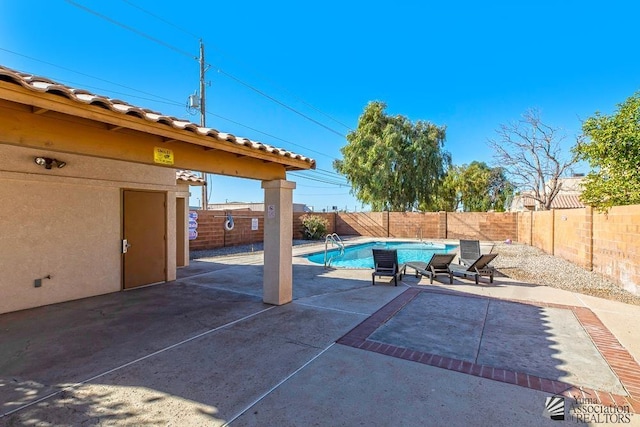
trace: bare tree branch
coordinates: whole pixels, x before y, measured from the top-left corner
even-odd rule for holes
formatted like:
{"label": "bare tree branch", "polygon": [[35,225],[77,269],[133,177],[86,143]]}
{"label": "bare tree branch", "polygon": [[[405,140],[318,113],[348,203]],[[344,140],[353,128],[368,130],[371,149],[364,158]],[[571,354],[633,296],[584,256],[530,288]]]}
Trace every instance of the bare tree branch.
{"label": "bare tree branch", "polygon": [[549,209],[553,200],[561,190],[561,183],[559,179],[577,160],[573,157],[566,159],[562,157],[560,143],[565,139],[565,135],[559,135],[559,130],[543,123],[537,110],[533,109],[524,113],[520,120],[506,125],[502,123],[496,131],[498,138],[494,140],[490,139],[489,144],[494,151],[494,159],[503,168],[520,191],[540,203],[541,207],[545,210]]}

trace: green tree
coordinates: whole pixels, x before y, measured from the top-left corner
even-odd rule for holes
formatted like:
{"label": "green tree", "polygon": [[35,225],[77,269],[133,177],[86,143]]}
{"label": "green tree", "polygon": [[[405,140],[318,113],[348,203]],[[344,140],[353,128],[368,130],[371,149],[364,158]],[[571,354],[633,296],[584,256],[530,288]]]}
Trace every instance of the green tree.
{"label": "green tree", "polygon": [[453,212],[457,211],[461,204],[460,184],[461,176],[460,166],[450,165],[440,186],[438,195],[436,199],[436,210],[443,211]]}
{"label": "green tree", "polygon": [[504,211],[507,203],[512,198],[514,187],[506,177],[503,169],[499,167],[491,168],[484,162],[473,161],[470,165],[453,166],[449,169],[443,182],[442,189],[439,199],[441,210],[455,211],[461,208],[466,212],[485,212],[491,210]]}
{"label": "green tree", "polygon": [[584,190],[581,196],[583,201],[601,211],[605,211],[609,208],[617,205],[640,204],[640,93],[636,93],[623,103],[618,105],[618,110],[610,116],[603,115],[596,111],[594,116],[587,119],[582,126],[584,139],[580,140],[573,149],[579,159],[588,161],[592,169],[583,182]]}
{"label": "green tree", "polygon": [[433,210],[436,206],[436,200],[440,184],[451,161],[450,154],[443,150],[445,135],[445,127],[441,127],[426,121],[418,121],[414,123],[404,116],[390,116],[385,113],[386,104],[379,102],[369,102],[359,119],[357,129],[347,135],[347,145],[342,148],[343,160],[335,160],[334,169],[346,177],[352,186],[352,192],[360,201],[370,204],[374,211],[390,210],[395,211],[408,211],[416,209]]}

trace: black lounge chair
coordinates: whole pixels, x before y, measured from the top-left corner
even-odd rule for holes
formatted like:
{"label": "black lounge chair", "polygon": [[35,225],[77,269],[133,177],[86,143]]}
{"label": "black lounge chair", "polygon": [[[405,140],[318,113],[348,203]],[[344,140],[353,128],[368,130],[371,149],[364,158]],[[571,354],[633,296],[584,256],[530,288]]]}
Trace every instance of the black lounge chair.
{"label": "black lounge chair", "polygon": [[439,274],[444,274],[448,275],[450,279],[450,283],[453,283],[452,273],[450,272],[448,267],[455,258],[455,254],[433,254],[428,263],[417,261],[410,261],[405,264],[406,268],[413,268],[415,271],[415,276],[417,277],[421,275],[429,276],[430,280],[430,284],[433,284],[433,278]]}
{"label": "black lounge chair", "polygon": [[393,249],[372,249],[374,262],[374,270],[372,274],[372,285],[375,285],[375,276],[386,276],[393,277],[395,285],[397,287],[398,279],[402,280],[402,276],[406,269],[406,266],[398,264],[397,250]]}
{"label": "black lounge chair", "polygon": [[449,264],[449,270],[452,274],[456,273],[461,274],[465,277],[468,275],[473,275],[475,279],[475,285],[479,284],[479,276],[489,276],[491,284],[493,281],[495,267],[487,265],[499,254],[494,253],[492,254],[488,254],[480,255],[471,265],[467,266],[456,264]]}
{"label": "black lounge chair", "polygon": [[459,261],[461,265],[469,266],[476,260],[481,256],[480,244],[479,240],[460,240],[459,249]]}

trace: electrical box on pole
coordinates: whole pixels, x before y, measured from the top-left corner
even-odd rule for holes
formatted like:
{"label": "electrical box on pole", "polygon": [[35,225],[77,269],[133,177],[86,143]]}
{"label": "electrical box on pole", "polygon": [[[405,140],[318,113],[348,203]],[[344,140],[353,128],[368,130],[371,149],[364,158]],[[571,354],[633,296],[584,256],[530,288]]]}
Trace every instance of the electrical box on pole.
{"label": "electrical box on pole", "polygon": [[194,93],[188,97],[188,108],[191,109],[200,109],[200,98],[198,94]]}
{"label": "electrical box on pole", "polygon": [[[205,75],[208,68],[206,65],[203,39],[200,39],[199,44],[199,69],[200,73],[199,84],[199,91],[195,91],[192,95],[189,95],[187,102],[187,111],[191,114],[195,114],[198,110],[200,114],[200,126],[206,127],[206,106],[205,102],[206,96],[206,86]],[[207,211],[208,205],[208,175],[204,172],[200,172],[205,183],[202,187],[202,209]]]}

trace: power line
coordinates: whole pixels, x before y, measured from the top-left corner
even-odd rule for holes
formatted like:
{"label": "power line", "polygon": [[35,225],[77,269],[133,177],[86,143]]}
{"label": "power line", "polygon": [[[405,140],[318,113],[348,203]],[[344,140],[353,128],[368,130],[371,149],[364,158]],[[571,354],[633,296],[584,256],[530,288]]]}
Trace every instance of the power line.
{"label": "power line", "polygon": [[[151,101],[164,103],[169,105],[178,106],[183,105],[170,99],[166,98],[147,92],[139,90],[88,74],[84,73],[65,67],[25,55],[14,52],[0,47],[0,50],[39,62],[77,74],[131,90],[151,96],[153,98],[147,98],[134,95],[127,93],[101,88],[95,86],[77,83],[63,79],[59,80],[73,85],[97,89],[102,91],[114,93]],[[298,177],[328,184],[339,187],[350,186],[347,181],[336,181],[337,179],[344,180],[343,176],[334,172],[319,168],[308,172],[320,175],[320,177],[312,177],[297,175]],[[272,138],[280,140],[286,143],[304,148],[305,150],[312,151],[330,158],[332,157],[320,152],[314,150],[310,150],[300,145],[268,133],[221,116],[213,114],[216,116],[252,130],[266,135]],[[156,99],[161,99],[166,101],[159,101]]]}
{"label": "power line", "polygon": [[[207,67],[215,67],[219,73],[259,94],[264,97],[281,106],[323,128],[345,139],[344,134],[316,120],[292,107],[260,90],[252,85],[219,68],[207,62]],[[150,35],[118,21],[105,15],[79,4],[72,0],[65,0],[70,4],[109,22],[122,28],[125,29],[174,51],[190,58],[198,60],[198,58],[183,50]]]}
{"label": "power line", "polygon": [[345,139],[345,135],[327,126],[316,120],[293,108],[271,96],[251,85],[220,69],[217,69],[218,72],[239,83],[272,101],[277,104],[291,111],[312,122],[337,135]]}
{"label": "power line", "polygon": [[335,196],[341,196],[350,195],[350,193],[325,193],[319,194],[307,193],[309,194],[295,192],[297,193],[295,193],[296,196],[315,197]]}
{"label": "power line", "polygon": [[209,114],[213,116],[227,121],[234,124],[241,126],[245,128],[275,139],[285,143],[305,149],[307,151],[312,152],[335,160],[335,157],[326,154],[306,147],[292,142],[287,140],[249,126],[228,118],[226,118],[215,113],[207,112]]}
{"label": "power line", "polygon": [[126,3],[130,6],[135,8],[151,16],[172,27],[198,40],[200,37],[181,27],[147,10],[141,7],[136,5],[132,2],[128,0],[121,0]]}
{"label": "power line", "polygon": [[[181,106],[182,104],[173,100],[159,96],[149,92],[143,91],[105,79],[45,61],[22,54],[0,47],[0,50],[38,62],[42,63],[93,79],[95,79],[106,83],[151,96],[153,98],[147,98],[107,89],[97,88],[97,89],[109,92],[116,93],[128,96],[166,104],[176,106]],[[309,173],[315,173],[320,175],[320,177],[314,177],[306,176],[294,173],[289,174],[300,178],[323,183],[333,186],[342,187],[349,187],[350,185],[345,181],[336,181],[336,179],[344,179],[344,177],[334,172],[318,168],[320,169],[306,171]],[[334,159],[333,157],[317,151],[309,149],[303,146],[243,124],[221,116],[214,114],[213,115],[236,124],[247,128],[275,139],[303,148],[308,151],[312,151],[318,154]],[[97,87],[84,84],[78,84],[78,86],[89,87]],[[331,187],[316,187],[319,188],[333,188]],[[68,82],[68,80],[61,79],[60,81],[64,81]]]}
{"label": "power line", "polygon": [[293,172],[289,172],[290,175],[301,178],[324,183],[329,184],[335,185],[341,187],[345,187],[349,185],[341,182],[330,181],[326,179],[320,179],[313,177],[305,176],[298,173]]}
{"label": "power line", "polygon": [[[5,48],[0,47],[0,50],[38,62],[54,67],[70,72],[87,77],[130,90],[157,98],[166,101],[165,103],[182,105],[184,104],[177,104],[176,101],[148,92],[144,91],[128,86],[78,71],[62,66],[26,55],[15,52]],[[125,95],[145,99],[144,98],[129,94],[123,94]],[[118,93],[116,91],[101,89],[109,92]],[[65,81],[62,78],[61,81]],[[86,86],[83,83],[82,86]],[[160,102],[159,100],[154,102]]]}
{"label": "power line", "polygon": [[77,3],[72,0],[65,0],[70,4],[85,11],[101,18],[109,22],[122,28],[132,32],[142,37],[150,40],[176,52],[193,59],[199,59],[188,52],[167,43],[159,39],[149,35],[143,32],[132,27],[115,20],[105,15]]}
{"label": "power line", "polygon": [[339,175],[333,176],[328,175],[313,169],[303,172],[312,174],[315,178],[323,180],[327,180],[329,182],[334,183],[341,186],[350,186],[350,185],[345,178]]}
{"label": "power line", "polygon": [[322,174],[334,177],[338,177],[342,179],[346,179],[344,176],[338,173],[319,168],[316,168],[315,171]]}
{"label": "power line", "polygon": [[[144,97],[123,92],[119,92],[112,89],[108,89],[64,79],[57,79],[58,81],[73,85],[87,89],[93,89],[114,94],[123,95],[137,99],[141,99],[173,106],[183,106],[183,104],[174,100],[128,86],[99,77],[46,61],[26,55],[4,48],[0,47],[1,50],[11,54],[67,71],[76,74],[129,90],[150,96],[151,98]],[[211,112],[207,112],[208,114],[266,136],[293,146],[299,147],[308,152],[312,152],[325,157],[335,160],[335,157],[326,154],[295,143],[285,139],[234,120]]]}
{"label": "power line", "polygon": [[[351,131],[351,127],[345,124],[311,104],[307,102],[287,89],[268,78],[260,73],[257,73],[261,76],[277,86],[282,90],[286,92],[300,102],[310,108],[323,115],[329,119]],[[131,6],[178,30],[194,38],[199,39],[200,37],[185,29],[141,7],[128,0],[121,0]],[[240,62],[243,66],[247,66],[243,61],[239,61],[232,56],[218,48],[214,44],[214,49],[220,52],[224,55],[233,59],[237,62]]]}
{"label": "power line", "polygon": [[326,189],[332,189],[335,187],[333,186],[329,186],[311,185],[301,184],[297,186],[301,188],[307,188]]}

